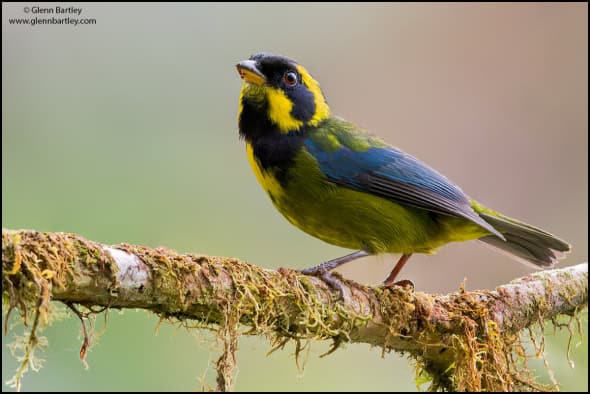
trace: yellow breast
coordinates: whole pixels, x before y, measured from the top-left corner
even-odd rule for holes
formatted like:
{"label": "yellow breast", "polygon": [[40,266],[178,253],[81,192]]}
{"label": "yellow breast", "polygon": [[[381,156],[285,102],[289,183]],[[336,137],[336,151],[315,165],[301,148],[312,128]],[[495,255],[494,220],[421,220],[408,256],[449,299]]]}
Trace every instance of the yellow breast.
{"label": "yellow breast", "polygon": [[271,197],[273,199],[281,197],[284,192],[284,190],[272,172],[266,171],[261,167],[260,163],[256,157],[255,157],[253,149],[251,144],[247,142],[246,146],[247,154],[249,162],[256,177],[263,188]]}

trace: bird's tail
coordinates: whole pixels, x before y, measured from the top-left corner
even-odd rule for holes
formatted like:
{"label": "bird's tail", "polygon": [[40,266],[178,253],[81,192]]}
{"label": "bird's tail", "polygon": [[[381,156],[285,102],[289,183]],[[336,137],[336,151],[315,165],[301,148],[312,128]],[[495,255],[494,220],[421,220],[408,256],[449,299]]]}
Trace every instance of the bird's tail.
{"label": "bird's tail", "polygon": [[479,215],[483,219],[504,235],[506,242],[496,236],[487,236],[479,239],[480,241],[496,250],[508,255],[519,262],[539,268],[548,268],[554,266],[558,260],[564,258],[566,253],[570,251],[571,247],[568,243],[545,231],[535,227],[484,208],[478,204],[472,207]]}

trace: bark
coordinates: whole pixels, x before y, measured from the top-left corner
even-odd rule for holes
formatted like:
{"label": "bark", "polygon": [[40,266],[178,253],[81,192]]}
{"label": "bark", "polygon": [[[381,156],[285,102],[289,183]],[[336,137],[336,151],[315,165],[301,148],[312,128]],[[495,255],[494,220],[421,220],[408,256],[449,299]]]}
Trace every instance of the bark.
{"label": "bark", "polygon": [[266,335],[279,347],[289,340],[331,339],[335,348],[346,342],[364,343],[406,353],[415,359],[419,370],[428,373],[435,389],[460,390],[513,390],[539,388],[512,353],[522,350],[518,334],[526,328],[561,314],[574,315],[588,303],[588,263],[559,269],[537,272],[492,290],[460,291],[446,295],[432,295],[415,291],[410,287],[368,287],[343,279],[347,291],[343,298],[320,279],[289,270],[268,270],[236,259],[192,254],[182,255],[164,248],[155,249],[127,244],[109,246],[87,240],[75,234],[2,230],[3,298],[9,300],[9,310],[34,310],[36,319],[42,323],[50,300],[89,307],[140,308],[154,312],[164,318],[190,319],[218,327],[219,336],[225,341],[224,353],[218,362],[218,390],[230,390],[239,328],[247,326],[249,335]]}

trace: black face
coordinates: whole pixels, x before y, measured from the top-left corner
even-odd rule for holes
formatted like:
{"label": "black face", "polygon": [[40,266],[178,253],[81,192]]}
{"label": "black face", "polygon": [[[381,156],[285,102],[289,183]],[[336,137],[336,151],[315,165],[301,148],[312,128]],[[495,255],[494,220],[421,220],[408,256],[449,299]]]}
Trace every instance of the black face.
{"label": "black face", "polygon": [[292,59],[283,56],[265,53],[259,53],[250,57],[250,60],[256,61],[258,69],[264,74],[267,79],[267,83],[272,87],[280,89],[286,94],[293,104],[291,115],[297,119],[306,122],[313,118],[316,109],[314,97],[305,84],[297,68],[297,62]]}

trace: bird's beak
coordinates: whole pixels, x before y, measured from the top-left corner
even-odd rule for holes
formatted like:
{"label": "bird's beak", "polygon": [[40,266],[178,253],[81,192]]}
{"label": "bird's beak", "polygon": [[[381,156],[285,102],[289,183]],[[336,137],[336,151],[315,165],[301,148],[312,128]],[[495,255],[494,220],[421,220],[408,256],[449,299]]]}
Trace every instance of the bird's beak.
{"label": "bird's beak", "polygon": [[239,62],[236,66],[241,78],[246,81],[258,85],[263,85],[266,81],[266,77],[262,73],[256,66],[256,62],[253,60],[246,60]]}

